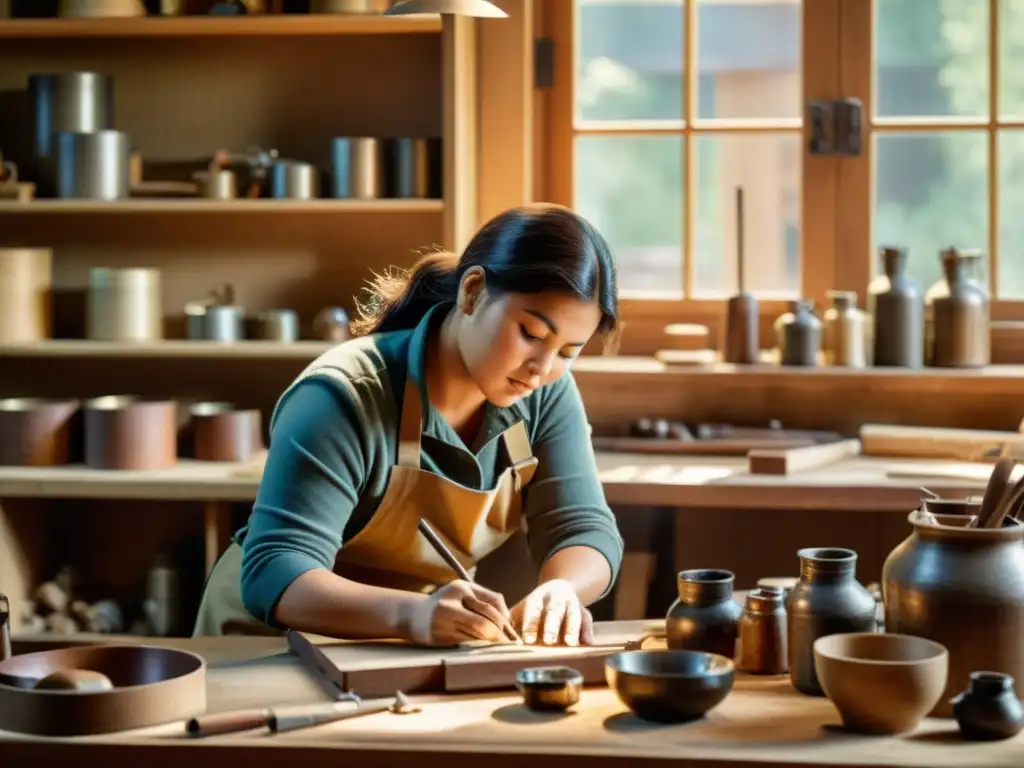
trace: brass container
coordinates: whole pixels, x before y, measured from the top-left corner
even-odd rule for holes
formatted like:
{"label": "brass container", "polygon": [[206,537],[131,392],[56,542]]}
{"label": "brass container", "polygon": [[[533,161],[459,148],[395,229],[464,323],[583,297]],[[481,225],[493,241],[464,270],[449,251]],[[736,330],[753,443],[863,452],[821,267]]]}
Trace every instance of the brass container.
{"label": "brass container", "polygon": [[856,292],[838,291],[829,291],[828,295],[833,304],[824,314],[823,323],[824,330],[823,345],[825,364],[831,366],[858,368],[864,368],[867,364],[866,344],[867,340],[867,323],[865,314],[856,306],[857,296]]}

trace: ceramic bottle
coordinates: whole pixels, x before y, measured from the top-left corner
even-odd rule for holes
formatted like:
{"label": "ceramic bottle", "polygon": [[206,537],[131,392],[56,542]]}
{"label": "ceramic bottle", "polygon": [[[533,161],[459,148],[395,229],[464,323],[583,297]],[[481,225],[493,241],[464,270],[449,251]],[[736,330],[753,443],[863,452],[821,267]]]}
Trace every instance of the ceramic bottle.
{"label": "ceramic bottle", "polygon": [[826,365],[855,368],[864,368],[867,364],[866,344],[867,338],[867,325],[865,313],[857,307],[857,293],[848,291],[829,291],[828,295],[833,304],[823,315],[823,350]]}
{"label": "ceramic bottle", "polygon": [[990,362],[989,300],[978,282],[971,277],[970,261],[979,259],[979,254],[962,252],[951,248],[942,252],[942,265],[948,289],[947,295],[934,297],[931,307],[932,327],[931,340],[932,348],[930,354],[931,364],[938,367],[983,367]]}
{"label": "ceramic bottle", "polygon": [[869,591],[856,580],[857,554],[852,550],[840,548],[807,548],[799,551],[800,578],[786,599],[789,669],[792,684],[798,691],[810,695],[824,696],[814,666],[813,644],[818,638],[834,634],[876,631],[876,601]]}
{"label": "ceramic bottle", "polygon": [[872,362],[873,366],[919,368],[924,365],[924,296],[920,285],[906,274],[908,253],[905,248],[883,247],[881,251],[882,273],[872,281],[869,287],[868,311],[872,318]]}
{"label": "ceramic bottle", "polygon": [[733,598],[735,575],[724,570],[699,569],[680,572],[678,576],[678,599],[670,606],[666,618],[666,642],[669,649],[702,651],[718,654],[733,660],[735,655],[739,620],[742,614],[742,608]]}
{"label": "ceramic bottle", "polygon": [[816,366],[818,362],[818,354],[821,348],[822,326],[821,322],[813,313],[813,300],[803,299],[791,302],[790,311],[778,317],[774,324],[778,347],[780,351],[780,364],[788,366]]}

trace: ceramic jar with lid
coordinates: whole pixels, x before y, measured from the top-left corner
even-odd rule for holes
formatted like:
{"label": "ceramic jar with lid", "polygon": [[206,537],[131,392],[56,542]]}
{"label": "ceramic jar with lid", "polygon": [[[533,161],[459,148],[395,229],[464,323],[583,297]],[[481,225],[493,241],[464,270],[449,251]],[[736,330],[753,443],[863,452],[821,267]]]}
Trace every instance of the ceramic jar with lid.
{"label": "ceramic jar with lid", "polygon": [[920,368],[924,363],[924,298],[921,286],[906,274],[908,255],[906,249],[894,247],[883,247],[881,251],[882,273],[869,284],[868,312],[873,317],[872,338],[872,364],[876,366],[893,367]]}

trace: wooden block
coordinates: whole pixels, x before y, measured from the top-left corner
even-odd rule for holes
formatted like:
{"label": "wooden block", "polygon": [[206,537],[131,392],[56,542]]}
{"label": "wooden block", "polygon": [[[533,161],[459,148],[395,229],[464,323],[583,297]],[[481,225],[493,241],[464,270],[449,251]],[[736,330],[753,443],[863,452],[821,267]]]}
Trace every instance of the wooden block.
{"label": "wooden block", "polygon": [[749,474],[772,475],[786,475],[827,466],[858,455],[860,451],[860,440],[852,439],[831,443],[793,448],[752,450],[748,454]]}

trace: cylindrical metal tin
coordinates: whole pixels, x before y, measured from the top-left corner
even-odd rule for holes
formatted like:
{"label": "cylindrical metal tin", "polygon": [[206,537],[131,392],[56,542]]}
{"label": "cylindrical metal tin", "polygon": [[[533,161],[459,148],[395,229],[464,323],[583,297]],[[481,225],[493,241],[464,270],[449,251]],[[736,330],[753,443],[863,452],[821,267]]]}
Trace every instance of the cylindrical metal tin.
{"label": "cylindrical metal tin", "polygon": [[126,198],[130,195],[130,165],[131,141],[127,133],[111,130],[104,130],[90,133],[61,132],[57,136],[56,169],[57,196],[63,198],[85,198],[99,200],[114,200]]}
{"label": "cylindrical metal tin", "polygon": [[88,133],[112,129],[114,125],[114,84],[111,76],[101,73],[86,71],[32,75],[27,79],[32,127],[32,152],[36,165],[34,176],[40,196],[53,196],[56,185],[54,159],[56,154],[56,134],[63,132]]}
{"label": "cylindrical metal tin", "polygon": [[376,199],[382,196],[382,166],[379,140],[372,137],[343,137],[332,140],[332,151],[333,198]]}
{"label": "cylindrical metal tin", "polygon": [[270,177],[270,189],[272,198],[283,199],[310,200],[318,198],[319,193],[319,179],[316,167],[308,163],[289,161],[278,161],[271,166]]}
{"label": "cylindrical metal tin", "polygon": [[299,318],[296,311],[289,309],[273,309],[258,314],[255,320],[255,334],[257,338],[262,339],[283,342],[293,342],[299,339]]}
{"label": "cylindrical metal tin", "polygon": [[80,18],[84,19],[99,18],[120,18],[141,17],[146,15],[146,9],[142,0],[60,0],[58,14],[62,18]]}
{"label": "cylindrical metal tin", "polygon": [[263,448],[261,412],[257,409],[237,410],[229,403],[205,402],[196,404],[190,408],[194,458],[201,461],[230,462],[244,461]]}
{"label": "cylindrical metal tin", "polygon": [[174,401],[149,401],[133,396],[105,396],[89,400],[85,406],[85,462],[90,468],[129,470],[162,469],[172,466],[177,462],[177,409]]}
{"label": "cylindrical metal tin", "polygon": [[80,407],[80,402],[71,400],[52,400],[32,398],[9,398],[0,401],[0,466],[51,466],[67,464],[70,459],[74,418]]}
{"label": "cylindrical metal tin", "polygon": [[161,292],[161,273],[158,269],[144,268],[119,269],[103,267],[91,269],[87,302],[87,337],[94,340],[111,341],[151,341],[163,338],[163,318]]}
{"label": "cylindrical metal tin", "polygon": [[430,162],[429,148],[427,139],[399,138],[390,141],[389,184],[389,196],[396,198],[429,198]]}

